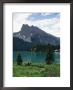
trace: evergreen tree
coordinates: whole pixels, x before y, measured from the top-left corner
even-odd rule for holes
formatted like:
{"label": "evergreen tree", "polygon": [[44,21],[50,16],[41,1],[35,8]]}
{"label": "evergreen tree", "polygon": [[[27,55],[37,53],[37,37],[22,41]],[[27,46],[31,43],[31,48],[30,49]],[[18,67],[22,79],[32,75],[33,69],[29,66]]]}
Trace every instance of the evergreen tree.
{"label": "evergreen tree", "polygon": [[17,65],[22,65],[22,59],[20,53],[19,53],[17,57]]}
{"label": "evergreen tree", "polygon": [[51,64],[53,62],[54,58],[53,54],[54,50],[53,51],[53,46],[49,44],[47,50],[47,55],[46,60],[46,64]]}

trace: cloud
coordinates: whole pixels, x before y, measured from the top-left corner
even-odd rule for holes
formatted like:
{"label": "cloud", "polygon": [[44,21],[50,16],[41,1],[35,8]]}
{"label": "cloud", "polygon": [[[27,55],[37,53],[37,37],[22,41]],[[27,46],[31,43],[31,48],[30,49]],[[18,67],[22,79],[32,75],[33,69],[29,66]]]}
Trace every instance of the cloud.
{"label": "cloud", "polygon": [[41,13],[41,15],[45,16],[46,15],[50,15],[50,13]]}
{"label": "cloud", "polygon": [[[60,15],[56,13],[52,14],[51,18],[47,18],[47,17],[41,19],[38,19],[37,20],[35,19],[35,20],[33,20],[34,18],[40,18],[42,13],[35,13],[33,14],[33,13],[14,13],[14,15],[13,15],[13,31],[16,32],[20,31],[21,28],[22,27],[22,24],[27,24],[31,26],[32,25],[39,27],[40,29],[44,30],[45,32],[53,34],[53,35],[60,37]],[[44,14],[44,17],[45,15],[51,15],[51,13],[48,13],[48,14],[46,13]],[[32,18],[31,16],[33,16]],[[34,16],[35,16],[35,17]],[[31,18],[30,18],[31,17]]]}
{"label": "cloud", "polygon": [[13,13],[13,31],[16,32],[20,31],[20,30],[22,26],[22,24],[28,23],[26,19],[32,14],[30,13]]}

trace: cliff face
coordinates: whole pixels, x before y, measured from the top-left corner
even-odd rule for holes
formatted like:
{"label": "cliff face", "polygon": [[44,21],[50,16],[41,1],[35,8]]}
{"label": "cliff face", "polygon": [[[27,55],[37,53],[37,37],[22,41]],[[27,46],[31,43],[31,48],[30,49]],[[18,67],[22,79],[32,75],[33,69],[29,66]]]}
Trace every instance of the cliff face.
{"label": "cliff face", "polygon": [[25,49],[26,51],[26,48],[30,48],[32,46],[38,44],[36,45],[42,44],[40,45],[45,45],[50,44],[55,46],[60,45],[60,38],[58,38],[52,35],[47,33],[35,26],[31,26],[25,25],[23,24],[20,32],[14,33],[13,36],[13,44],[14,50],[17,49],[15,50],[19,49],[17,50],[21,49]]}

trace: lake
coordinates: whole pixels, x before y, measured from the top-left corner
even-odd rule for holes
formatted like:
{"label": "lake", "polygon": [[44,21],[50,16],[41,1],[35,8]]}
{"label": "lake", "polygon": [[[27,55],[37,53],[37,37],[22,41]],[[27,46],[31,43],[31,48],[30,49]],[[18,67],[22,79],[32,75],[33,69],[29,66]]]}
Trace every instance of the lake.
{"label": "lake", "polygon": [[[19,51],[19,52],[21,55],[23,62],[26,63],[31,61],[33,63],[45,63],[45,61],[47,54],[46,52],[37,52],[23,51]],[[60,62],[60,52],[54,52],[53,55],[54,55],[54,59],[53,63],[59,64]],[[18,51],[13,51],[13,62],[16,62],[17,57],[18,53],[17,55]]]}

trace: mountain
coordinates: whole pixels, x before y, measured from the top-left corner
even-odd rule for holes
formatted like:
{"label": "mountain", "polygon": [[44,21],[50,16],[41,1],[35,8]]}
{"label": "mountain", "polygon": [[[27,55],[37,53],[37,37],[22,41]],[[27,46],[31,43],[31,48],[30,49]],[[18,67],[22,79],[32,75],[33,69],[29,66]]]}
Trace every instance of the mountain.
{"label": "mountain", "polygon": [[13,37],[13,50],[16,51],[24,51],[25,49],[25,51],[30,49],[32,47],[32,43],[26,42],[23,41],[23,40],[16,37]]}
{"label": "mountain", "polygon": [[35,26],[30,26],[26,24],[23,24],[21,29],[22,30],[16,33],[13,33],[13,50],[24,50],[28,49],[33,46],[36,45],[45,45],[50,44],[56,46],[56,45],[60,45],[60,38],[59,38],[47,33]]}

